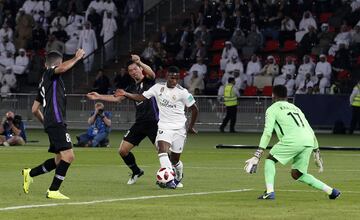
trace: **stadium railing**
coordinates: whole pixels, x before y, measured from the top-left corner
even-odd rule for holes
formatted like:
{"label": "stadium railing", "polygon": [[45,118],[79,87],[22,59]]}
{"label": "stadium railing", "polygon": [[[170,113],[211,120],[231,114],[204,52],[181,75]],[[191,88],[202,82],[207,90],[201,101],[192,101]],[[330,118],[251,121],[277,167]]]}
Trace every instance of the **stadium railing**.
{"label": "stadium railing", "polygon": [[[270,97],[255,96],[251,97],[240,97],[239,101],[236,130],[259,131],[263,129],[265,110],[272,102]],[[198,120],[196,126],[197,129],[203,131],[218,131],[223,118],[226,112],[225,107],[219,97],[215,96],[195,96],[200,111]],[[95,101],[88,100],[83,94],[67,94],[67,106],[66,119],[69,128],[77,128],[82,129],[87,128],[87,120],[94,108]],[[4,115],[6,111],[11,110],[21,115],[29,128],[41,128],[41,125],[31,113],[31,107],[37,94],[18,94],[10,94],[5,98],[1,98],[0,115]],[[110,103],[104,102],[106,110],[113,112],[112,123],[112,129],[124,130],[128,129],[135,119],[135,107],[132,101],[126,100],[121,103]]]}

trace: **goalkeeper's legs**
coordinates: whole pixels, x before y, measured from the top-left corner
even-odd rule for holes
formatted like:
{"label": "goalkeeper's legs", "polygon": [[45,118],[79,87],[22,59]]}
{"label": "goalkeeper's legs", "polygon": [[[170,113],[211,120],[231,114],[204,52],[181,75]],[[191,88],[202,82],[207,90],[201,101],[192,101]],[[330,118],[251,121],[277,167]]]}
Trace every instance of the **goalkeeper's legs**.
{"label": "goalkeeper's legs", "polygon": [[307,184],[312,187],[323,191],[329,195],[331,195],[333,188],[332,188],[326,184],[316,178],[310,174],[304,173],[304,174],[300,172],[300,171],[296,169],[292,169],[291,174],[294,179]]}
{"label": "goalkeeper's legs", "polygon": [[269,157],[267,160],[266,158],[264,168],[265,177],[266,189],[267,193],[275,192],[274,191],[274,183],[276,171],[275,165],[275,161],[271,159],[269,159],[272,156],[270,155]]}

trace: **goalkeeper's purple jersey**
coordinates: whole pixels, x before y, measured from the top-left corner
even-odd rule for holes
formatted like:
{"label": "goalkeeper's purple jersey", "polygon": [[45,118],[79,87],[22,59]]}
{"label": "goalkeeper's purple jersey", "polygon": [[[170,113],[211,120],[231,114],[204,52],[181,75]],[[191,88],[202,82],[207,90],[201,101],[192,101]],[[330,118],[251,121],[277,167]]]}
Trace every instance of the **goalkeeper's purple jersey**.
{"label": "goalkeeper's purple jersey", "polygon": [[313,131],[301,110],[293,104],[286,101],[277,101],[270,106],[266,111],[265,125],[262,137],[260,142],[259,147],[266,148],[271,138],[274,129],[280,142],[285,145],[299,145],[304,146],[317,147],[317,142]]}

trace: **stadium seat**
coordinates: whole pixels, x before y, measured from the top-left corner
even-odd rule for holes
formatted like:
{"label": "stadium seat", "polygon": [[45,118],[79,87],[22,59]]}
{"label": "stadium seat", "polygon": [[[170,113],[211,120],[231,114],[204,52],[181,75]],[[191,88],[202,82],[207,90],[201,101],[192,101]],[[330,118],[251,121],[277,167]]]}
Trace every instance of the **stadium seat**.
{"label": "stadium seat", "polygon": [[335,28],[336,27],[330,26],[329,27],[329,32],[335,33],[334,32],[336,31]]}
{"label": "stadium seat", "polygon": [[334,56],[328,55],[327,58],[327,62],[329,62],[331,64],[334,62],[335,58]]}
{"label": "stadium seat", "polygon": [[343,70],[339,72],[338,72],[337,76],[337,80],[341,81],[344,80],[350,79],[351,75],[350,74],[347,70]]}
{"label": "stadium seat", "polygon": [[218,78],[221,79],[223,77],[224,73],[220,68],[218,71]]}
{"label": "stadium seat", "polygon": [[220,65],[221,55],[222,54],[214,54],[212,58],[212,63],[211,61],[210,66],[216,66]]}
{"label": "stadium seat", "polygon": [[247,86],[244,91],[244,95],[247,96],[256,96],[257,94],[257,87],[253,86]]}
{"label": "stadium seat", "polygon": [[262,50],[265,52],[270,52],[275,51],[279,49],[279,42],[275,40],[268,40],[265,45],[264,49]]}
{"label": "stadium seat", "polygon": [[262,91],[262,95],[265,96],[272,96],[272,86],[265,86]]}
{"label": "stadium seat", "polygon": [[323,13],[321,13],[319,17],[320,24],[321,23],[328,23],[329,18],[333,15],[333,13],[327,12]]}
{"label": "stadium seat", "polygon": [[284,42],[284,48],[281,49],[282,52],[288,52],[293,51],[297,49],[297,42],[294,40],[288,40]]}
{"label": "stadium seat", "polygon": [[182,69],[184,68],[180,69],[179,73],[180,71],[180,79],[184,79],[184,78],[187,74],[187,73],[186,69]]}
{"label": "stadium seat", "polygon": [[218,51],[223,49],[225,45],[225,39],[218,39],[220,40],[215,40],[212,45],[212,47],[208,50],[213,51]]}

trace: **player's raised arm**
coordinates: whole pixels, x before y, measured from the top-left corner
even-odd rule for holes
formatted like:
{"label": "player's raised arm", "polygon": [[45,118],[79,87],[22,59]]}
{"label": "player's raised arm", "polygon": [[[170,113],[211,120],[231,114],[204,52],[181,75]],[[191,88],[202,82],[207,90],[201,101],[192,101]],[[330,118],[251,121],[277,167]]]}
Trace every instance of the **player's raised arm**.
{"label": "player's raised arm", "polygon": [[117,97],[113,95],[101,95],[96,92],[91,92],[86,95],[88,99],[93,100],[100,100],[110,102],[120,102],[126,98],[125,96],[117,96]]}
{"label": "player's raised arm", "polygon": [[143,101],[147,99],[146,97],[140,94],[135,94],[129,93],[121,89],[117,89],[114,95],[114,97],[126,97],[132,100],[140,102],[141,101]]}
{"label": "player's raised arm", "polygon": [[199,111],[197,106],[198,105],[194,104],[188,108],[191,110],[191,118],[188,128],[188,133],[197,133],[197,132],[194,128],[194,126],[198,116],[198,111]]}
{"label": "player's raised arm", "polygon": [[156,75],[155,74],[151,68],[151,67],[141,61],[140,57],[138,55],[132,54],[131,56],[131,60],[135,63],[139,65],[143,70],[143,74],[146,75],[144,76],[150,79],[155,79]]}
{"label": "player's raised arm", "polygon": [[[64,63],[57,61],[61,59],[62,62],[62,55],[60,53],[56,52],[50,52],[47,57],[46,65],[49,67],[54,66],[56,66],[55,70],[55,74],[62,74],[69,70],[71,68],[80,60],[84,57],[85,53],[86,52],[82,49],[78,49],[76,52],[75,56],[71,59],[64,62],[63,62]],[[54,58],[52,57],[51,53],[57,53],[58,56],[54,55]],[[55,59],[59,59],[55,61],[54,61]],[[59,58],[59,54],[60,56],[61,58]]]}

